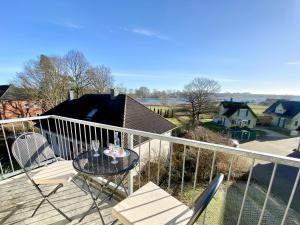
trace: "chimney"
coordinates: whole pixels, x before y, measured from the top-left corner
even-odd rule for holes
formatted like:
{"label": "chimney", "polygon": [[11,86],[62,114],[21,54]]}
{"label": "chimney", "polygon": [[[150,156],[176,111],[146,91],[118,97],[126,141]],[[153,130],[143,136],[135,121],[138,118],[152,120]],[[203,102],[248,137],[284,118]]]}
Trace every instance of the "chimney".
{"label": "chimney", "polygon": [[113,89],[110,89],[111,100],[112,99],[113,99],[118,95],[117,90],[116,90],[112,88]]}
{"label": "chimney", "polygon": [[74,98],[74,91],[73,90],[69,90],[68,94],[68,98],[69,100],[73,100]]}

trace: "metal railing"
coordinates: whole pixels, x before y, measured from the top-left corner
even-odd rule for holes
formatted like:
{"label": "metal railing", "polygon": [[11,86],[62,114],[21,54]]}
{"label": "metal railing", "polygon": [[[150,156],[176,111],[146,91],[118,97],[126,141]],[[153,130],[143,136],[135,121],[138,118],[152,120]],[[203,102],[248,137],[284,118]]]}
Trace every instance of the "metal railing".
{"label": "metal railing", "polygon": [[[272,167],[272,171],[270,175],[270,179],[266,186],[265,196],[260,207],[258,221],[254,222],[259,225],[267,222],[265,217],[269,212],[266,213],[268,202],[272,196],[272,188],[275,180],[277,179],[276,174],[279,166],[287,166],[298,170],[292,186],[291,191],[280,219],[280,224],[284,225],[288,218],[288,214],[296,192],[299,181],[300,173],[300,159],[281,156],[249,150],[193,140],[175,137],[165,134],[158,134],[124,128],[53,115],[54,116],[42,116],[36,117],[1,120],[0,124],[2,132],[2,154],[6,160],[0,162],[0,171],[3,179],[21,172],[17,167],[11,154],[10,147],[11,143],[20,133],[29,131],[38,132],[45,136],[57,155],[67,160],[71,160],[81,152],[89,150],[89,144],[93,138],[99,139],[101,147],[106,147],[111,140],[112,133],[116,131],[120,133],[121,141],[124,147],[132,148],[140,154],[140,162],[136,170],[136,174],[131,173],[128,179],[127,186],[130,193],[136,188],[139,188],[144,182],[152,181],[164,187],[170,192],[177,192],[177,196],[184,196],[187,186],[190,187],[191,194],[190,203],[194,200],[199,184],[205,182],[206,178],[199,180],[199,169],[203,161],[202,157],[204,151],[211,153],[209,160],[211,160],[209,174],[206,183],[211,181],[213,177],[219,170],[226,171],[226,180],[224,183],[224,199],[228,198],[228,189],[234,182],[239,180],[234,176],[235,170],[235,164],[239,158],[245,159],[251,164],[244,174],[247,177],[242,181],[244,185],[241,202],[239,206],[234,219],[234,223],[239,224],[244,224],[242,221],[244,216],[245,206],[249,200],[249,188],[251,188],[253,172],[257,165],[257,162],[268,162]],[[226,165],[221,168],[217,165],[220,154],[227,157]],[[187,167],[190,171],[191,164],[194,164],[193,176],[187,181],[186,177]],[[193,152],[195,157],[187,163],[188,152]],[[177,168],[180,163],[180,170],[175,176],[174,171],[175,161]],[[202,224],[206,223],[207,212],[206,210],[202,219]],[[176,161],[172,160],[175,156],[180,158]],[[176,179],[174,183],[174,175]]]}

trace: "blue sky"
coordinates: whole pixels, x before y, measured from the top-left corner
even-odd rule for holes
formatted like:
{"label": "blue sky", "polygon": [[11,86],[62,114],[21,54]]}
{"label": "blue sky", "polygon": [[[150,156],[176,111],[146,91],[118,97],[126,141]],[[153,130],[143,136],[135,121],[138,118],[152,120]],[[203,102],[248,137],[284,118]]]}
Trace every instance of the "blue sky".
{"label": "blue sky", "polygon": [[242,0],[182,1],[177,0],[167,1],[129,1],[54,1],[20,1],[11,0],[0,2],[0,83],[6,83],[11,81],[17,72],[22,70],[24,63],[30,59],[36,59],[40,54],[57,55],[64,55],[69,49],[77,49],[83,52],[89,61],[93,64],[104,64],[110,67],[117,83],[129,88],[136,88],[143,85],[153,89],[182,89],[184,85],[197,76],[208,77],[218,80],[222,86],[222,91],[283,94],[300,94],[300,0],[256,0],[246,1]]}

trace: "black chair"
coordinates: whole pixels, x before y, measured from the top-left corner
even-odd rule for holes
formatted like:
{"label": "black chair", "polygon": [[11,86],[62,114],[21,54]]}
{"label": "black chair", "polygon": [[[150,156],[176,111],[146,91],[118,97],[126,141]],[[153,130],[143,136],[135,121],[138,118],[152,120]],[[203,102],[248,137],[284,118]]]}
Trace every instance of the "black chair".
{"label": "black chair", "polygon": [[199,217],[206,208],[218,190],[224,178],[224,176],[223,174],[219,174],[218,176],[214,178],[214,179],[205,190],[205,191],[201,193],[201,194],[196,200],[194,203],[193,214],[190,220],[187,224],[187,225],[191,225],[195,223]]}
{"label": "black chair", "polygon": [[179,225],[190,225],[194,224],[213,198],[222,183],[224,176],[223,174],[218,174],[200,196],[195,200],[192,210],[153,183],[151,181],[112,208],[112,214],[122,223],[126,225],[137,224],[161,224],[170,225],[174,224]]}

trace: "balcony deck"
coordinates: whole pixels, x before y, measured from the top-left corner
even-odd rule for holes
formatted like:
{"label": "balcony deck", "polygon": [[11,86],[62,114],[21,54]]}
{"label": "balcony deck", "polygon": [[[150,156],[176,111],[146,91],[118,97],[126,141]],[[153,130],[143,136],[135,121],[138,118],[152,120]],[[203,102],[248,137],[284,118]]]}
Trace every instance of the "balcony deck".
{"label": "balcony deck", "polygon": [[[70,223],[47,203],[43,204],[34,217],[30,217],[35,208],[40,201],[41,197],[37,190],[34,187],[28,180],[25,174],[23,174],[1,181],[0,182],[0,224],[14,225],[21,224],[50,224],[54,225],[67,224],[78,224],[78,221],[91,205],[92,201],[91,197],[83,191],[78,188],[75,184],[71,182],[59,189],[57,193],[50,197],[52,202],[72,219]],[[114,219],[111,214],[111,209],[117,202],[114,198],[110,201],[104,202],[101,206],[103,216],[106,224],[110,224]],[[90,225],[95,224],[102,224],[101,220],[98,213],[95,208],[80,224]],[[45,186],[44,190],[47,194],[47,190],[52,190],[54,186]]]}

